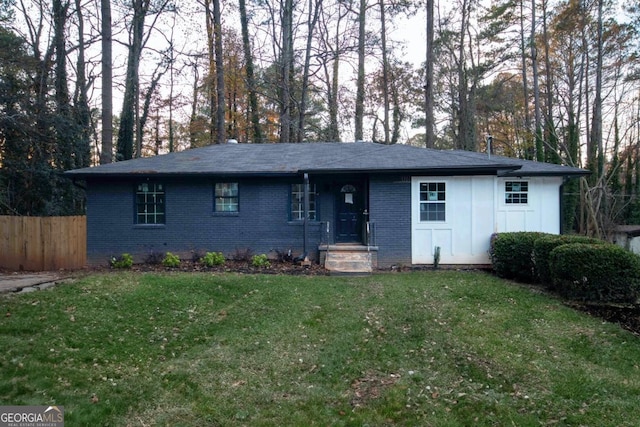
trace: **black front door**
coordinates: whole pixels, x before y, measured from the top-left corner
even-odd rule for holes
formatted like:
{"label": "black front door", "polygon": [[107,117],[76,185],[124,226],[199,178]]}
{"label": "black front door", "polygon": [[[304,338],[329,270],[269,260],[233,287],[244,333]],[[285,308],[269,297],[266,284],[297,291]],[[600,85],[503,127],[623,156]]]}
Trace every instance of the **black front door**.
{"label": "black front door", "polygon": [[336,243],[362,243],[362,220],[364,205],[364,197],[361,184],[355,183],[348,183],[338,187],[337,195],[336,210],[337,214],[336,239]]}

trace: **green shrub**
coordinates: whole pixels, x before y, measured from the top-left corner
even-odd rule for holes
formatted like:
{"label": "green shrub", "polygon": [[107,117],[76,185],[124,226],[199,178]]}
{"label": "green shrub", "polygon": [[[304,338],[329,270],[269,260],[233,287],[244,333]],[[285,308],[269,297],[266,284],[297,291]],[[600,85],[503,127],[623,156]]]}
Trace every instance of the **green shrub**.
{"label": "green shrub", "polygon": [[177,255],[170,253],[172,252],[167,252],[163,260],[162,261],[162,265],[166,267],[172,268],[176,268],[180,266],[180,259]]}
{"label": "green shrub", "polygon": [[128,253],[123,253],[123,254],[117,257],[112,257],[111,261],[110,263],[113,268],[122,269],[128,269],[132,267],[133,263],[133,256]]}
{"label": "green shrub", "polygon": [[262,268],[267,268],[271,265],[267,255],[263,254],[259,254],[261,255],[254,255],[251,260],[251,264],[253,267]]}
{"label": "green shrub", "polygon": [[561,295],[567,298],[584,301],[632,303],[636,302],[640,291],[640,257],[614,244],[597,244],[574,243],[559,246],[552,250],[549,259],[550,272],[555,287]]}
{"label": "green shrub", "polygon": [[207,252],[204,257],[201,258],[200,261],[202,264],[208,267],[220,266],[225,264],[225,259],[224,255],[220,252]]}
{"label": "green shrub", "polygon": [[561,245],[574,243],[597,244],[605,244],[606,242],[602,240],[579,235],[547,235],[536,239],[534,243],[534,262],[539,281],[551,288],[553,284],[549,266],[549,259],[551,251]]}
{"label": "green shrub", "polygon": [[540,232],[505,232],[492,234],[489,252],[493,268],[497,275],[504,278],[513,279],[523,282],[531,283],[537,281],[537,276],[533,259],[533,254],[534,242],[541,237],[550,235],[549,234]]}

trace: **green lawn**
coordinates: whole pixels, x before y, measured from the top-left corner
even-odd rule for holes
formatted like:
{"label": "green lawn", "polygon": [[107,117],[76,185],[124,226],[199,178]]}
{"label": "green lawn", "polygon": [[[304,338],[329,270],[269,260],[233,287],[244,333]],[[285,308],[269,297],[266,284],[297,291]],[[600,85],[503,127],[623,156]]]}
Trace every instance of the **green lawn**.
{"label": "green lawn", "polygon": [[375,274],[365,278],[353,278],[187,273],[165,274],[119,273],[93,275],[48,291],[0,296],[0,405],[63,405],[67,426],[236,426],[310,425],[523,426],[640,426],[640,339],[616,326],[578,313],[534,289],[506,282],[484,273],[441,271]]}

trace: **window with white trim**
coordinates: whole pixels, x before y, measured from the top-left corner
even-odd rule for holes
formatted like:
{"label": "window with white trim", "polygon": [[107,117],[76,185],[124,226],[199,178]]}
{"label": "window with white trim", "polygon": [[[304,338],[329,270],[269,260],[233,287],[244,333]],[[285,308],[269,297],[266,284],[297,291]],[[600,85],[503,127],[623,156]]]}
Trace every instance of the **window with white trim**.
{"label": "window with white trim", "polygon": [[505,181],[505,204],[528,204],[528,181]]}
{"label": "window with white trim", "polygon": [[219,212],[234,213],[239,212],[239,187],[237,182],[228,182],[224,183],[215,183],[215,204],[214,206],[215,212]]}
{"label": "window with white trim", "polygon": [[420,221],[426,222],[429,221],[437,221],[442,222],[446,221],[446,184],[443,182],[420,182]]}
{"label": "window with white trim", "polygon": [[[296,221],[304,220],[304,184],[299,183],[297,184],[292,184],[291,189],[291,220]],[[316,221],[316,188],[315,184],[310,184],[309,189],[309,220]]]}
{"label": "window with white trim", "polygon": [[165,224],[165,189],[163,183],[150,181],[141,183],[136,186],[136,195],[135,199],[136,207],[136,224]]}

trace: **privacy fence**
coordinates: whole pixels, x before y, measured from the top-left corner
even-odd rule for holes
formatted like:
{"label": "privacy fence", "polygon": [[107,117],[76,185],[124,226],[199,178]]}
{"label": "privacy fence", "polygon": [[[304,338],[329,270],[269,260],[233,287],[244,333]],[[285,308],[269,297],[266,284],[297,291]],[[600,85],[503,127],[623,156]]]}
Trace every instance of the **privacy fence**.
{"label": "privacy fence", "polygon": [[0,268],[11,270],[39,271],[83,268],[86,263],[86,216],[45,217],[0,216]]}

